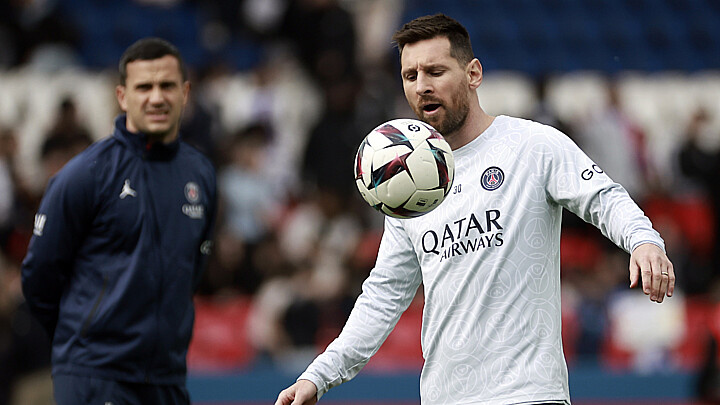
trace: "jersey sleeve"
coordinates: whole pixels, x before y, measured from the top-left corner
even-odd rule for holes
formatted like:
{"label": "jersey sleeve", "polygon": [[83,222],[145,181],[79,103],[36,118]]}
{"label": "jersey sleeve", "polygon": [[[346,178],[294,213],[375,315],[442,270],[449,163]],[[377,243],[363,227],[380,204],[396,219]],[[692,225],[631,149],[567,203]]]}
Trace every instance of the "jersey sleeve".
{"label": "jersey sleeve", "polygon": [[413,299],[422,280],[419,263],[411,242],[402,226],[402,220],[387,218],[376,264],[363,284],[361,293],[340,335],[316,358],[299,378],[312,381],[318,389],[318,399],[330,389],[353,378],[379,349]]}
{"label": "jersey sleeve", "polygon": [[665,250],[664,242],[657,231],[653,229],[651,222],[623,187],[615,182],[572,141],[565,134],[553,129],[546,131],[547,141],[542,143],[548,150],[543,151],[543,173],[546,173],[546,191],[550,200],[566,208],[587,222],[593,224],[609,239],[619,247],[630,253],[638,246],[644,243],[653,243]]}
{"label": "jersey sleeve", "polygon": [[28,247],[28,251],[22,263],[22,287],[24,296],[31,310],[52,337],[57,321],[60,299],[71,271],[77,249],[91,223],[94,210],[94,168],[88,167],[83,160],[73,159],[54,177],[50,180],[36,214],[32,237]]}

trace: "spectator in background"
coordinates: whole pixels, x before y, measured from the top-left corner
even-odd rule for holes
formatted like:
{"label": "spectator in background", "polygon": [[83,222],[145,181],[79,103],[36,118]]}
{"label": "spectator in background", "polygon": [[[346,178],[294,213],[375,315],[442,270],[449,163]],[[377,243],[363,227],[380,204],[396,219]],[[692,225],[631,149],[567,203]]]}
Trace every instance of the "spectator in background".
{"label": "spectator in background", "polygon": [[80,123],[75,103],[71,98],[64,98],[61,102],[54,122],[51,128],[48,132],[41,147],[40,156],[44,171],[44,178],[46,182],[52,177],[73,157],[82,151],[93,142],[88,130]]}
{"label": "spectator in background", "polygon": [[[274,183],[263,170],[266,164],[270,134],[266,126],[262,124],[253,124],[235,134],[227,150],[228,159],[218,176],[218,185],[221,197],[225,230],[219,234],[218,245],[224,247],[228,244],[236,246],[240,243],[243,247],[237,250],[242,253],[242,259],[232,267],[237,267],[230,271],[233,275],[231,284],[240,291],[246,293],[254,293],[264,278],[253,259],[257,246],[274,231],[282,211],[284,194],[274,187]],[[221,248],[222,252],[230,253],[230,250]]]}
{"label": "spectator in background", "polygon": [[15,6],[9,1],[4,1],[0,3],[0,69],[7,69],[19,63],[21,50],[20,40],[23,34],[16,17],[14,10]]}
{"label": "spectator in background", "polygon": [[282,52],[276,53],[270,52],[260,65],[249,72],[231,75],[221,72],[208,76],[203,89],[208,98],[215,101],[213,108],[217,113],[222,128],[218,144],[224,149],[233,134],[254,124],[261,123],[271,136],[266,150],[268,155],[263,168],[267,179],[271,179],[275,187],[283,192],[294,194],[301,192],[301,171],[302,161],[309,130],[317,120],[322,108],[322,101],[315,85],[309,80],[292,56]]}
{"label": "spectator in background", "polygon": [[27,245],[31,232],[27,224],[31,224],[33,216],[39,203],[39,198],[19,175],[16,166],[18,148],[15,130],[0,128],[0,174],[6,191],[3,195],[4,204],[3,212],[5,216],[2,223],[0,238],[0,243],[7,258],[13,265],[19,265],[26,252]]}
{"label": "spectator in background", "polygon": [[66,163],[72,159],[78,152],[90,144],[83,140],[77,139],[71,140],[67,140],[60,138],[50,137],[43,142],[40,153],[40,160],[43,167],[44,178],[46,183],[62,169]]}
{"label": "spectator in background", "polygon": [[532,115],[532,119],[546,125],[552,126],[564,133],[568,135],[571,139],[575,140],[575,136],[570,125],[567,123],[554,111],[548,98],[548,87],[550,84],[550,77],[539,77],[533,81],[536,99],[535,108]]}
{"label": "spectator in background", "polygon": [[273,188],[273,184],[266,176],[262,169],[266,165],[267,153],[267,148],[270,141],[270,135],[266,126],[262,124],[253,124],[235,134],[229,146],[228,151],[229,158],[220,173],[218,178],[219,186],[222,191],[225,207],[225,216],[229,227],[233,234],[251,244],[255,244],[265,237],[274,226],[281,206],[283,195]]}
{"label": "spectator in background", "polygon": [[194,321],[193,294],[210,250],[216,203],[215,171],[208,159],[195,149],[182,142],[179,133],[180,121],[190,88],[182,57],[174,46],[161,39],[147,38],[136,42],[123,53],[119,64],[120,83],[116,88],[117,101],[124,113],[116,117],[114,135],[96,143],[66,164],[49,183],[35,219],[33,234],[22,268],[22,289],[29,306],[51,337],[53,346],[52,362],[55,398],[58,405],[102,403],[129,404],[190,404],[186,386],[186,355]]}
{"label": "spectator in background", "polygon": [[0,245],[4,247],[13,225],[14,210],[16,201],[15,192],[15,178],[13,164],[13,157],[16,148],[14,136],[12,131],[0,128],[0,190],[6,190],[0,194]]}
{"label": "spectator in background", "polygon": [[[89,132],[81,122],[78,116],[76,103],[71,97],[65,97],[60,102],[54,122],[45,139],[53,138],[70,143],[77,143],[79,145],[84,142],[88,144],[93,142]],[[77,151],[79,153],[82,149]]]}
{"label": "spectator in background", "polygon": [[0,405],[48,405],[52,403],[52,383],[49,372],[50,364],[50,340],[40,324],[32,315],[22,295],[20,279],[20,268],[0,254]]}
{"label": "spectator in background", "polygon": [[296,51],[299,59],[309,74],[321,86],[334,82],[352,73],[355,67],[356,59],[356,35],[354,21],[350,13],[341,6],[337,0],[291,0],[285,12],[281,25],[280,36],[291,43]]}
{"label": "spectator in background", "polygon": [[274,261],[283,260],[283,271],[270,274],[270,269],[264,271],[268,276],[256,295],[248,329],[253,343],[258,351],[264,354],[285,370],[296,372],[317,354],[317,344],[325,337],[322,333],[326,328],[336,333],[346,318],[355,295],[349,283],[350,272],[347,265],[355,251],[361,231],[357,216],[347,210],[346,195],[334,189],[321,187],[311,193],[295,207],[290,210],[278,230],[277,239],[272,239],[258,248],[265,258],[271,255]]}
{"label": "spectator in background", "polygon": [[701,109],[694,114],[688,125],[679,153],[679,161],[681,170],[684,175],[694,180],[701,185],[705,193],[705,197],[710,205],[714,214],[714,243],[712,249],[711,257],[705,258],[705,264],[701,263],[703,258],[698,258],[699,265],[692,271],[697,271],[704,265],[710,273],[708,277],[716,282],[720,281],[720,149],[710,147],[704,147],[701,140],[704,131],[709,127],[710,118],[707,111]]}
{"label": "spectator in background", "polygon": [[[203,92],[197,86],[189,98],[182,117],[180,130],[183,134],[183,140],[196,148],[205,154],[216,166],[219,162],[217,146],[217,133],[219,129],[214,117],[199,95]],[[191,80],[195,83],[203,83],[199,77],[195,82],[191,76]]]}
{"label": "spectator in background", "polygon": [[5,27],[9,33],[8,37],[15,43],[9,50],[14,50],[16,56],[9,62],[17,65],[24,64],[36,70],[44,72],[50,72],[77,65],[79,61],[77,50],[79,38],[75,25],[68,19],[62,16],[59,9],[59,1],[24,0],[3,2],[4,6],[0,6],[0,28]]}
{"label": "spectator in background", "polygon": [[580,147],[612,178],[623,186],[634,199],[642,201],[651,189],[653,182],[653,167],[646,150],[645,135],[641,128],[628,117],[623,111],[619,90],[616,83],[611,83],[607,88],[608,95],[607,104],[597,109],[595,114],[575,132],[577,136],[576,140]]}
{"label": "spectator in background", "polygon": [[366,132],[362,132],[362,128],[366,128],[369,132],[377,123],[367,128],[368,123],[359,122],[357,112],[357,100],[359,89],[358,80],[348,77],[327,85],[324,89],[325,103],[326,107],[323,115],[311,132],[305,152],[303,171],[303,178],[311,186],[336,189],[338,193],[345,195],[355,192],[353,179],[349,172],[341,169],[350,167],[358,147]]}

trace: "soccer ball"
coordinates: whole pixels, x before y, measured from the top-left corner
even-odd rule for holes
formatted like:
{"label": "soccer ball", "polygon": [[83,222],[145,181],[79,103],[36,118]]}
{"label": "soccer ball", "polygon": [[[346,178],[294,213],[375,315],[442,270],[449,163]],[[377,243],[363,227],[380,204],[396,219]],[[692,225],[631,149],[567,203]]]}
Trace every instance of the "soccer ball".
{"label": "soccer ball", "polygon": [[382,124],[371,131],[360,144],[355,161],[355,178],[357,187],[364,200],[375,209],[387,215],[398,218],[411,218],[423,215],[436,208],[442,202],[452,186],[454,174],[454,159],[450,146],[436,130],[426,123],[412,119],[395,119]]}

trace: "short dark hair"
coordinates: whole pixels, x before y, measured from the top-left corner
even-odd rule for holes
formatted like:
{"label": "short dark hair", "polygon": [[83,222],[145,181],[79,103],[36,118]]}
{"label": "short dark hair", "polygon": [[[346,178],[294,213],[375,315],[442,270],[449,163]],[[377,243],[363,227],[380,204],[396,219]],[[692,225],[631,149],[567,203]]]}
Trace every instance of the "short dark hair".
{"label": "short dark hair", "polygon": [[178,60],[183,82],[187,80],[187,72],[184,62],[178,49],[169,42],[163,39],[154,37],[140,39],[127,48],[121,57],[119,64],[120,84],[125,86],[127,77],[127,64],[137,60],[151,60],[158,59],[169,54]]}
{"label": "short dark hair", "polygon": [[463,65],[469,63],[474,57],[470,39],[468,32],[464,26],[454,19],[443,14],[439,14],[424,16],[417,18],[403,25],[402,28],[395,32],[392,38],[401,55],[405,45],[437,37],[447,37],[450,43],[450,55]]}

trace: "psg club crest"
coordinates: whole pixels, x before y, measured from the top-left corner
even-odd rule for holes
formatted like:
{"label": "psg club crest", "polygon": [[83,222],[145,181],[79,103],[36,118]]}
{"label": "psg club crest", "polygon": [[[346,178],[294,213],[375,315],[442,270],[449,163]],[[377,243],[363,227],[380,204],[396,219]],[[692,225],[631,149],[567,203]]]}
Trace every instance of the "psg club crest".
{"label": "psg club crest", "polygon": [[490,191],[496,190],[503,184],[504,180],[504,172],[498,167],[493,166],[486,169],[483,173],[481,179],[481,184],[484,189]]}
{"label": "psg club crest", "polygon": [[204,218],[204,211],[205,207],[203,205],[198,203],[200,200],[200,188],[196,183],[192,182],[188,182],[185,186],[184,190],[186,199],[189,203],[182,205],[182,212],[189,217],[193,219],[200,219]]}
{"label": "psg club crest", "polygon": [[193,182],[188,182],[185,186],[185,195],[187,200],[191,203],[196,203],[199,201],[200,197],[200,192],[199,188],[197,184]]}

